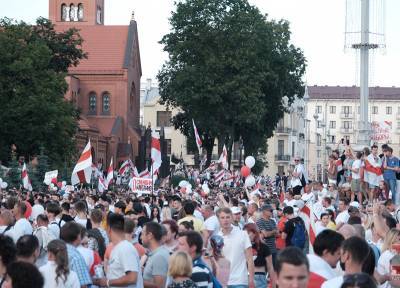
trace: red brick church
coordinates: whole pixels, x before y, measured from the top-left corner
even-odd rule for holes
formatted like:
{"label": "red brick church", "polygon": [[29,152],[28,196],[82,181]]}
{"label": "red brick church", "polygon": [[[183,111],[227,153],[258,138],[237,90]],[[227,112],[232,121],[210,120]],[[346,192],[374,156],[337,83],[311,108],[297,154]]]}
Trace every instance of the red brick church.
{"label": "red brick church", "polygon": [[70,85],[65,97],[73,101],[81,110],[81,116],[77,138],[78,150],[82,151],[88,139],[91,138],[93,163],[103,163],[103,170],[107,166],[111,158],[117,163],[129,158],[134,159],[138,152],[139,130],[140,88],[141,66],[138,39],[137,24],[133,18],[128,25],[122,26],[104,25],[104,0],[49,0],[49,19],[55,24],[56,30],[60,31],[72,27],[76,27],[84,41],[82,47],[88,58],[81,61],[78,67],[70,67],[66,81]]}

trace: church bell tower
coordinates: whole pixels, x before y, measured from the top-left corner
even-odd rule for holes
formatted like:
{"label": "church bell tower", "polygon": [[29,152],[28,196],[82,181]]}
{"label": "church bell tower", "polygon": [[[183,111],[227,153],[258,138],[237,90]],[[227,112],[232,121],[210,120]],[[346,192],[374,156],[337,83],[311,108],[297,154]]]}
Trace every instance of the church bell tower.
{"label": "church bell tower", "polygon": [[72,0],[49,0],[49,18],[53,24],[58,25],[78,26],[87,25],[104,25],[104,0],[78,0],[80,1]]}

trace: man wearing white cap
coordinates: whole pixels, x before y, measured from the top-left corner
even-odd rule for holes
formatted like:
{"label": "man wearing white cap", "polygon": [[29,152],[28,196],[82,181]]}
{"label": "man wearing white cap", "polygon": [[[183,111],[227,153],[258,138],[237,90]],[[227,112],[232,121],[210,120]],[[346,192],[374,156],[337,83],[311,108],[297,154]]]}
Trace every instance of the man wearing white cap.
{"label": "man wearing white cap", "polygon": [[232,216],[233,220],[232,225],[237,227],[242,230],[243,226],[241,222],[240,223],[241,219],[242,212],[240,208],[236,206],[234,206],[230,208],[232,212]]}

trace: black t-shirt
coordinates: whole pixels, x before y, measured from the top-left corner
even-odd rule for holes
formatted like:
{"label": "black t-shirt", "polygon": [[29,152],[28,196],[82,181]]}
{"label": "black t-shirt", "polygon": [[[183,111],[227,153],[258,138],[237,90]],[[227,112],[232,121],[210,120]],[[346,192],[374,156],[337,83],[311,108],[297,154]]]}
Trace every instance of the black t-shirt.
{"label": "black t-shirt", "polygon": [[285,240],[286,246],[292,246],[291,241],[295,228],[295,224],[300,224],[304,226],[304,222],[298,215],[297,217],[290,219],[285,223],[285,226],[283,232],[287,234],[287,236]]}
{"label": "black t-shirt", "polygon": [[256,244],[253,244],[252,246],[253,256],[257,256],[256,257],[254,261],[254,265],[257,267],[266,267],[266,257],[270,256],[271,254],[270,250],[267,245],[262,242],[260,242],[260,243],[257,250]]}
{"label": "black t-shirt", "polygon": [[71,216],[67,214],[63,214],[61,218],[62,221],[67,222],[74,221],[74,218]]}

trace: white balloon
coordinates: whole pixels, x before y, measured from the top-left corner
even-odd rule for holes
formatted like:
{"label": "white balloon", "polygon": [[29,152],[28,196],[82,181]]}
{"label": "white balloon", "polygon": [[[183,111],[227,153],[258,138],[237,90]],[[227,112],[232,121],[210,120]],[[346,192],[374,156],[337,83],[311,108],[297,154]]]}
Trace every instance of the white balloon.
{"label": "white balloon", "polygon": [[254,186],[256,181],[254,177],[251,175],[249,175],[245,180],[245,187],[249,187]]}
{"label": "white balloon", "polygon": [[202,190],[204,190],[208,188],[208,185],[205,183],[201,186]]}
{"label": "white balloon", "polygon": [[255,162],[255,158],[252,156],[247,156],[245,160],[245,165],[251,169],[253,166],[254,168]]}
{"label": "white balloon", "polygon": [[1,188],[4,189],[6,189],[8,187],[8,183],[6,182],[2,182],[1,184]]}

